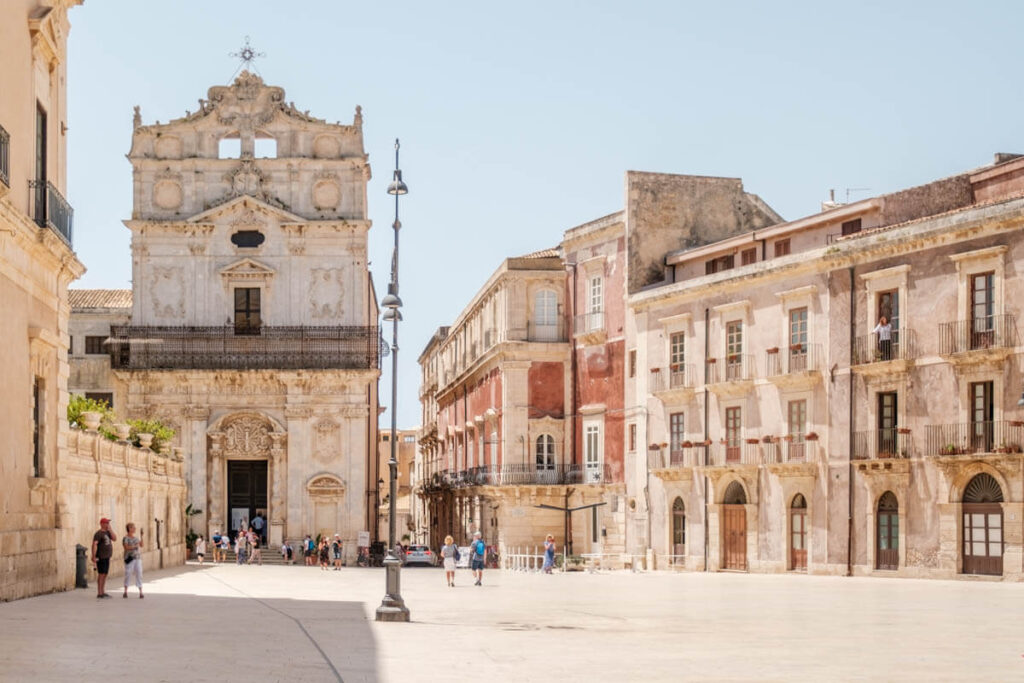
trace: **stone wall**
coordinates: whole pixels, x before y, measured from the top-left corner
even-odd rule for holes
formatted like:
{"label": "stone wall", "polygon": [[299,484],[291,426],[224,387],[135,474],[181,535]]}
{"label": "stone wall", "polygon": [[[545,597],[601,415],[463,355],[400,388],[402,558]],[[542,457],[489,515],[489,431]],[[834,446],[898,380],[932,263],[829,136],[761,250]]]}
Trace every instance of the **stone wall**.
{"label": "stone wall", "polygon": [[[55,532],[57,590],[71,589],[74,585],[76,543],[89,548],[100,518],[105,516],[112,520],[111,526],[119,539],[123,537],[126,523],[133,521],[144,534],[143,567],[149,569],[183,565],[185,558],[185,523],[186,488],[180,456],[165,456],[124,443],[111,441],[95,433],[69,430],[67,454],[61,459],[58,469],[57,502],[57,528]],[[119,544],[115,544],[110,576],[123,576],[124,564],[120,560]],[[89,566],[89,582],[96,579],[95,569]]]}

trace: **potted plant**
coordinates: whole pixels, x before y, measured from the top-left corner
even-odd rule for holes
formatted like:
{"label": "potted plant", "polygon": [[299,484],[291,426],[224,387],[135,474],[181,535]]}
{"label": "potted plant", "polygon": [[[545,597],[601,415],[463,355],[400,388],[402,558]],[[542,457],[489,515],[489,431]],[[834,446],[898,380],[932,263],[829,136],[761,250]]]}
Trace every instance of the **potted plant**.
{"label": "potted plant", "polygon": [[911,429],[907,428],[898,428],[897,431],[900,434],[909,434],[911,433]]}
{"label": "potted plant", "polygon": [[684,441],[680,444],[681,448],[692,448],[694,444],[690,441],[686,440],[687,441]]}
{"label": "potted plant", "polygon": [[1008,448],[1004,441],[999,444],[993,448],[993,452],[1000,454],[1009,453]]}
{"label": "potted plant", "polygon": [[1024,421],[1018,420],[1011,420],[1007,423],[1012,427],[1024,427]]}
{"label": "potted plant", "polygon": [[717,359],[715,358],[710,358],[705,361],[709,364],[713,364],[717,362]]}
{"label": "potted plant", "polygon": [[819,435],[815,432],[811,431],[812,432],[808,432],[805,436],[805,440],[810,441],[816,441],[819,439]]}
{"label": "potted plant", "polygon": [[760,440],[757,438],[747,438],[745,443],[752,445],[756,445],[760,443]]}
{"label": "potted plant", "polygon": [[1022,452],[1022,448],[1021,444],[1017,443],[1011,443],[1007,445],[1007,453],[1018,453],[1018,454]]}
{"label": "potted plant", "polygon": [[794,437],[792,434],[787,434],[782,437],[785,441],[789,442],[792,442]]}
{"label": "potted plant", "polygon": [[186,553],[186,557],[190,556],[193,551],[195,542],[199,535],[191,528],[191,519],[195,516],[201,514],[202,510],[194,507],[191,503],[185,508],[186,524],[188,530],[185,536]]}
{"label": "potted plant", "polygon": [[774,442],[774,438],[770,435],[766,435],[762,437],[762,443],[766,444],[770,444]]}
{"label": "potted plant", "polygon": [[803,349],[803,344],[799,343],[795,344],[791,344],[789,349],[793,352],[801,352]]}
{"label": "potted plant", "polygon": [[779,351],[779,347],[771,347],[767,349],[766,348],[766,353],[771,354],[777,354]]}
{"label": "potted plant", "polygon": [[566,564],[565,571],[583,571],[586,559],[578,555],[570,555],[566,557]]}
{"label": "potted plant", "polygon": [[957,454],[957,449],[956,444],[950,443],[941,448],[941,453],[945,455],[953,455]]}

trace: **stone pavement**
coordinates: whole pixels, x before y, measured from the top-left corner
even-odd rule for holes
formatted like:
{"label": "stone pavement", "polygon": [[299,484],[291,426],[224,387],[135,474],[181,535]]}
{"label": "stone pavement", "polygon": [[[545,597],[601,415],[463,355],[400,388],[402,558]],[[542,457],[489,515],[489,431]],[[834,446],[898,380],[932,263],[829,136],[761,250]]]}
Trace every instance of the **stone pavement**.
{"label": "stone pavement", "polygon": [[472,680],[476,681],[881,680],[1024,680],[1024,635],[1019,633],[1024,606],[1024,587],[1010,583],[729,574],[633,574],[626,572],[554,575],[486,572],[484,587],[472,587],[468,572],[460,570],[456,589],[446,588],[441,570],[412,567],[403,571],[403,594],[412,611],[413,624],[377,624],[372,618],[383,592],[383,569],[348,569],[336,572],[303,567],[190,566],[147,574],[146,600],[122,599],[116,581],[112,600],[96,600],[94,588],[0,604],[0,680],[10,681],[376,681]]}

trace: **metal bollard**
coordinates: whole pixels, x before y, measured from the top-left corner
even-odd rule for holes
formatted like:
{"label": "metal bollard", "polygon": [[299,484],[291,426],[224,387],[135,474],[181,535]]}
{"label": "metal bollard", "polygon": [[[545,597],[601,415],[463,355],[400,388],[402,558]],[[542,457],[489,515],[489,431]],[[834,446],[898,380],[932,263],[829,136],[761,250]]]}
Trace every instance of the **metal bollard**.
{"label": "metal bollard", "polygon": [[76,554],[76,565],[75,588],[87,588],[87,571],[86,554],[87,548],[77,543],[75,548]]}

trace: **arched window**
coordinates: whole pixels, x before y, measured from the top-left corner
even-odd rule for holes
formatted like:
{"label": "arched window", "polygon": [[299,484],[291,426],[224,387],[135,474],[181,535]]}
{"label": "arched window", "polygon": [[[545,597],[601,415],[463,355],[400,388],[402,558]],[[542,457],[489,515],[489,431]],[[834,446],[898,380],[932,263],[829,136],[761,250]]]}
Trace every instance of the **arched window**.
{"label": "arched window", "polygon": [[971,479],[964,490],[962,510],[963,538],[963,560],[962,571],[967,574],[1001,575],[1003,571],[1003,552],[1004,536],[1002,503],[1004,499],[1002,489],[998,482],[991,474],[979,473]]}
{"label": "arched window", "polygon": [[558,326],[557,293],[552,290],[540,290],[535,293],[534,306],[534,331],[533,338],[540,341],[555,341],[558,337]]}
{"label": "arched window", "polygon": [[737,504],[742,505],[747,503],[746,495],[742,485],[738,481],[734,481],[728,485],[722,504],[731,505]]}
{"label": "arched window", "polygon": [[803,495],[798,493],[793,499],[791,505],[791,509],[806,509],[807,507],[806,501]]}
{"label": "arched window", "polygon": [[999,503],[1003,502],[1003,495],[1000,486],[994,477],[986,473],[980,473],[971,479],[966,488],[963,497],[963,503]]}
{"label": "arched window", "polygon": [[790,569],[797,571],[803,571],[807,569],[807,505],[806,500],[802,494],[797,493],[791,501],[790,520],[791,541],[790,546]]}
{"label": "arched window", "polygon": [[536,453],[536,469],[540,471],[547,471],[554,470],[555,464],[555,453],[554,438],[549,434],[543,434],[537,437],[535,455]]}
{"label": "arched window", "polygon": [[685,534],[685,507],[681,497],[676,497],[672,505],[672,523],[673,555],[682,555],[686,541]]}

